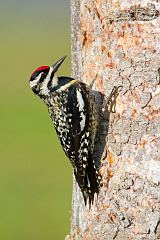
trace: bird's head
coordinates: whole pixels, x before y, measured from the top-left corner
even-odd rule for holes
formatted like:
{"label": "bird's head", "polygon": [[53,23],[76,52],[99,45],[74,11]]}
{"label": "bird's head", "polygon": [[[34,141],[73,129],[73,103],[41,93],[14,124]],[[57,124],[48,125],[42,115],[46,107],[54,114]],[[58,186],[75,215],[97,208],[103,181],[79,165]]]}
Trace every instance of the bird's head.
{"label": "bird's head", "polygon": [[41,97],[46,96],[48,96],[51,90],[52,89],[58,85],[58,79],[56,73],[58,69],[65,59],[67,57],[63,57],[51,66],[42,66],[38,68],[32,73],[29,83],[32,90],[35,94],[41,96]]}

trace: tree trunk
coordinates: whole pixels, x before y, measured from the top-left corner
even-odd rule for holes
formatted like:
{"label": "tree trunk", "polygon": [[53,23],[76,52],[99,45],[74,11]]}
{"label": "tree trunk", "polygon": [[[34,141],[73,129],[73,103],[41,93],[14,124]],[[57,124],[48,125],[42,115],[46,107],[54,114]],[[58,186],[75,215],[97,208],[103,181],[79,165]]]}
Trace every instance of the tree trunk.
{"label": "tree trunk", "polygon": [[[98,152],[101,157],[101,164],[100,171],[103,178],[103,185],[100,191],[99,197],[95,199],[94,203],[90,210],[88,206],[84,207],[84,202],[79,188],[74,180],[73,193],[72,218],[70,239],[98,240],[127,239],[160,239],[160,143],[160,122],[159,118],[160,112],[160,100],[159,96],[160,90],[160,78],[159,74],[160,60],[160,23],[158,19],[160,6],[159,1],[135,0],[71,0],[72,52],[72,69],[73,77],[89,84],[96,78],[94,86],[95,93],[100,92],[108,98],[114,86],[123,86],[115,100],[114,111],[110,108],[106,116],[101,123],[102,128],[99,132],[99,140],[96,146]],[[101,99],[98,94],[96,100],[100,109],[101,103]]]}

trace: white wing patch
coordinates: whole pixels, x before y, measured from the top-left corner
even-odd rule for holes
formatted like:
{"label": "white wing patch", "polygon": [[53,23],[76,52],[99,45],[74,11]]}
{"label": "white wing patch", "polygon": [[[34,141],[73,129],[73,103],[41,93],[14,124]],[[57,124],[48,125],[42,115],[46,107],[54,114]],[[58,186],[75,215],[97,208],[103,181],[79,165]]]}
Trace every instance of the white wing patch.
{"label": "white wing patch", "polygon": [[77,102],[78,102],[77,106],[79,109],[80,114],[81,118],[80,124],[81,128],[81,131],[83,131],[85,126],[86,117],[84,113],[84,102],[81,92],[78,90],[76,90],[77,96]]}

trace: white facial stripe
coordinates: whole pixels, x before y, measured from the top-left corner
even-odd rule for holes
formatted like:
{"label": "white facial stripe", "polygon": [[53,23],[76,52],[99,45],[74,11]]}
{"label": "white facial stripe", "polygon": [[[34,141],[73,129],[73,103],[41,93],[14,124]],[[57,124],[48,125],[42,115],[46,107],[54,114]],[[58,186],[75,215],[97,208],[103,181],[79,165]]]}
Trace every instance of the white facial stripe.
{"label": "white facial stripe", "polygon": [[48,73],[46,78],[44,80],[41,85],[40,92],[42,95],[49,95],[48,87],[47,86],[50,80],[50,79],[53,69],[54,68],[50,67],[49,73]]}
{"label": "white facial stripe", "polygon": [[37,84],[39,81],[41,77],[42,73],[40,73],[36,78],[35,80],[31,81],[30,82],[30,87],[32,88],[37,85]]}
{"label": "white facial stripe", "polygon": [[77,82],[77,80],[73,80],[68,83],[60,87],[57,91],[59,92],[64,91],[69,88],[69,87]]}
{"label": "white facial stripe", "polygon": [[58,85],[58,78],[56,73],[55,73],[53,78],[52,81],[52,88]]}
{"label": "white facial stripe", "polygon": [[82,95],[77,89],[76,94],[77,92],[77,98],[78,104],[77,105],[79,108],[80,115],[82,119],[80,123],[81,129],[82,132],[85,126],[85,123],[86,117],[84,113],[84,101],[82,97]]}

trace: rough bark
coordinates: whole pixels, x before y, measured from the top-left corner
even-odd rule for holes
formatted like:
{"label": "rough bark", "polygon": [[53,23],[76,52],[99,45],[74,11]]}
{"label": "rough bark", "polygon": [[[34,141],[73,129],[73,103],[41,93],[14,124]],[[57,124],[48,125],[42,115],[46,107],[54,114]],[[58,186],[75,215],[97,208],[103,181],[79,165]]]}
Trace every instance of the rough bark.
{"label": "rough bark", "polygon": [[[113,239],[160,239],[160,124],[160,95],[160,78],[159,74],[160,60],[160,24],[159,17],[160,1],[134,0],[71,0],[72,64],[72,69],[73,77],[89,84],[96,77],[94,88],[95,92],[101,92],[107,97],[115,86],[123,86],[116,100],[114,113],[109,107],[106,118],[100,121],[103,127],[99,133],[99,146],[97,143],[97,150],[101,155],[101,166],[100,171],[103,178],[103,184],[98,199],[96,199],[91,209],[85,207],[81,193],[75,181],[73,188],[72,221],[70,239],[112,240]],[[100,107],[101,101],[97,94],[97,103]]]}

